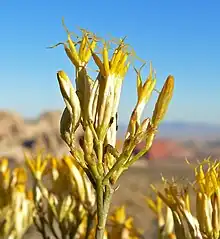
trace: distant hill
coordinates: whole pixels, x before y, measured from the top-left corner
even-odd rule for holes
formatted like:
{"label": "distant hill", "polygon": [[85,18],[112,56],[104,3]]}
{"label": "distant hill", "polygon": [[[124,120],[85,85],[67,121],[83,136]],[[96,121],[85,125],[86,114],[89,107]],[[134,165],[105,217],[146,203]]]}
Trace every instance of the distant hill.
{"label": "distant hill", "polygon": [[[160,125],[157,137],[160,138],[167,138],[177,140],[207,140],[215,140],[220,139],[220,125],[215,125],[203,123],[173,122],[164,122]],[[119,128],[118,135],[119,137],[123,137],[128,127],[120,123]]]}

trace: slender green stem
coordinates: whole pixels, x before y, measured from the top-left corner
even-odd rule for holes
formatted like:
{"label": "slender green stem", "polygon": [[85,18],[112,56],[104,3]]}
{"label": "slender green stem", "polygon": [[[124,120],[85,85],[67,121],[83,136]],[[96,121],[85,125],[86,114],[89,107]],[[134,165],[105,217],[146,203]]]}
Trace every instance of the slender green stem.
{"label": "slender green stem", "polygon": [[125,164],[123,168],[126,169],[139,159],[146,153],[147,153],[148,149],[144,149],[137,153],[134,157],[133,157],[127,162]]}
{"label": "slender green stem", "polygon": [[153,130],[149,135],[146,141],[146,145],[144,149],[139,152],[133,157],[132,158],[132,159],[126,162],[124,166],[124,169],[126,169],[130,166],[136,161],[141,158],[144,154],[148,152],[151,146],[155,136],[155,132]]}
{"label": "slender green stem", "polygon": [[[98,224],[96,230],[96,239],[103,239],[105,231],[105,228],[107,220],[109,209],[111,203],[111,199],[112,197],[113,191],[110,186],[111,185],[106,185],[105,188],[105,192],[102,190],[104,190],[104,186],[101,182],[102,199],[101,196],[99,199],[97,196],[97,202],[99,207],[97,212],[98,214]],[[102,200],[100,203],[99,200]],[[102,210],[101,212],[98,210]],[[97,195],[98,197],[98,194]]]}
{"label": "slender green stem", "polygon": [[112,196],[114,191],[111,187],[110,185],[106,185],[105,189],[106,187],[105,195],[104,204],[105,220],[105,226],[106,224],[107,218],[111,202]]}
{"label": "slender green stem", "polygon": [[104,235],[105,226],[104,223],[104,201],[103,203],[104,197],[104,193],[101,179],[97,180],[97,186],[96,190],[97,198],[97,210],[98,224],[96,230],[96,239],[102,239]]}
{"label": "slender green stem", "polygon": [[114,183],[116,183],[116,182],[123,172],[129,168],[129,166],[130,166],[135,162],[147,152],[148,150],[145,149],[141,151],[133,157],[132,156],[131,160],[127,160],[126,163],[119,168],[114,176]]}
{"label": "slender green stem", "polygon": [[98,224],[96,230],[96,239],[103,239],[104,234],[105,230],[106,219],[107,217],[104,206],[105,204],[106,197],[104,189],[103,180],[104,171],[103,164],[103,141],[99,140],[96,143],[97,151],[97,155],[98,161],[97,168],[99,173],[99,177],[97,178],[96,179],[96,190],[97,206],[97,210]]}
{"label": "slender green stem", "polygon": [[116,162],[110,170],[106,175],[103,180],[103,184],[105,185],[107,184],[109,179],[113,174],[115,172],[119,170],[122,166],[124,162],[126,162],[131,155],[133,151],[135,146],[133,146],[128,150],[126,151],[128,152],[125,152],[118,158]]}
{"label": "slender green stem", "polygon": [[117,161],[106,175],[103,180],[103,183],[104,185],[107,184],[107,183],[109,179],[113,174],[113,173],[119,169],[123,163],[123,162],[127,160],[127,156],[126,158],[124,155],[120,157],[119,158]]}
{"label": "slender green stem", "polygon": [[101,177],[103,176],[104,172],[103,165],[103,161],[102,163],[103,159],[103,143],[100,141],[98,141],[97,144],[97,151],[98,165],[97,164],[98,171]]}
{"label": "slender green stem", "polygon": [[97,166],[95,162],[91,156],[92,155],[87,155],[85,157],[85,161],[88,163],[88,167],[90,171],[91,171],[94,178],[94,179],[98,178],[99,174],[98,173]]}

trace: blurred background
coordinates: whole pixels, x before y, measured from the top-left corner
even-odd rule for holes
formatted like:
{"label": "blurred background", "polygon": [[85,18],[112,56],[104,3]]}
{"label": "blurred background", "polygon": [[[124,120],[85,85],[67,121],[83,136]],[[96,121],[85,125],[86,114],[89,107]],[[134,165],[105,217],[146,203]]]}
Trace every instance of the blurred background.
{"label": "blurred background", "polygon": [[[47,50],[47,47],[66,40],[66,34],[61,24],[62,16],[69,30],[78,33],[80,28],[85,28],[104,38],[121,38],[127,35],[127,41],[134,49],[138,57],[146,61],[146,68],[143,72],[143,76],[147,76],[150,60],[157,74],[157,89],[161,88],[167,76],[171,73],[175,78],[175,87],[174,96],[165,119],[160,128],[154,144],[149,153],[124,174],[120,182],[120,189],[116,192],[112,207],[123,204],[127,205],[128,213],[134,215],[137,225],[145,230],[148,236],[155,231],[152,225],[153,216],[145,204],[143,196],[149,193],[149,183],[160,184],[161,172],[169,178],[173,175],[187,179],[191,177],[192,169],[185,163],[185,157],[190,161],[200,160],[211,155],[213,159],[218,159],[220,155],[220,110],[219,106],[220,98],[220,60],[220,30],[219,26],[220,18],[219,12],[220,2],[216,0],[210,1],[189,0],[183,1],[148,1],[144,0],[128,1],[49,1],[8,1],[0,0],[0,27],[1,31],[0,48],[0,156],[8,156],[12,165],[23,163],[23,150],[33,151],[37,148],[42,147],[47,151],[57,155],[62,155],[69,152],[59,136],[59,126],[60,114],[64,106],[56,78],[56,72],[61,69],[67,72],[74,83],[74,70],[62,47]],[[136,101],[136,77],[131,66],[124,82],[119,112],[118,148],[121,145],[129,118]],[[145,110],[143,117],[150,117],[157,96],[156,92]],[[140,150],[143,145],[138,145],[136,152]],[[140,67],[138,60],[133,64]],[[150,221],[145,220],[147,214]]]}

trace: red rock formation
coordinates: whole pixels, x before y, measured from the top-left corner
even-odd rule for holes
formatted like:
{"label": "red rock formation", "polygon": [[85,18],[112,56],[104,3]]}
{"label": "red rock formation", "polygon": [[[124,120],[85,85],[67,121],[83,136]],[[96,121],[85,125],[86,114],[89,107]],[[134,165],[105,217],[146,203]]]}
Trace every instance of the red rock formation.
{"label": "red rock formation", "polygon": [[[166,139],[158,139],[156,140],[155,140],[151,148],[148,153],[144,156],[144,158],[151,159],[160,160],[174,158],[183,158],[192,156],[192,152],[191,152],[185,148],[179,143],[172,140]],[[135,150],[135,154],[136,154],[144,147],[144,143],[142,143],[138,145]]]}

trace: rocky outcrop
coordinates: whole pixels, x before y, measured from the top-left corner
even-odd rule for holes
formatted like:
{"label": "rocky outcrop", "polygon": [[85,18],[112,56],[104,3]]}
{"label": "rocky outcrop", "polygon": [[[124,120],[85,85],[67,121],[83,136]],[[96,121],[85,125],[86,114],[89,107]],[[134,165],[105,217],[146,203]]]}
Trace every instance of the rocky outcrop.
{"label": "rocky outcrop", "polygon": [[58,156],[69,153],[68,148],[61,138],[59,131],[59,125],[61,114],[61,112],[57,111],[47,112],[41,115],[38,119],[32,120],[24,120],[22,117],[15,113],[2,111],[0,114],[0,157],[6,156],[11,160],[18,162],[22,162],[24,155],[24,151],[35,152],[39,149],[52,154]]}
{"label": "rocky outcrop", "polygon": [[10,147],[10,144],[12,144],[16,141],[20,139],[22,137],[26,135],[26,129],[24,120],[18,114],[11,112],[2,111],[1,113],[0,111],[0,145],[5,145],[6,147]]}
{"label": "rocky outcrop", "polygon": [[[171,158],[180,159],[185,159],[185,157],[189,158],[193,158],[195,156],[194,151],[187,148],[182,144],[173,140],[167,139],[163,138],[165,139],[155,139],[150,149],[143,157],[143,159],[166,160]],[[140,152],[145,146],[145,143],[140,143],[135,149],[134,153],[136,154]]]}

